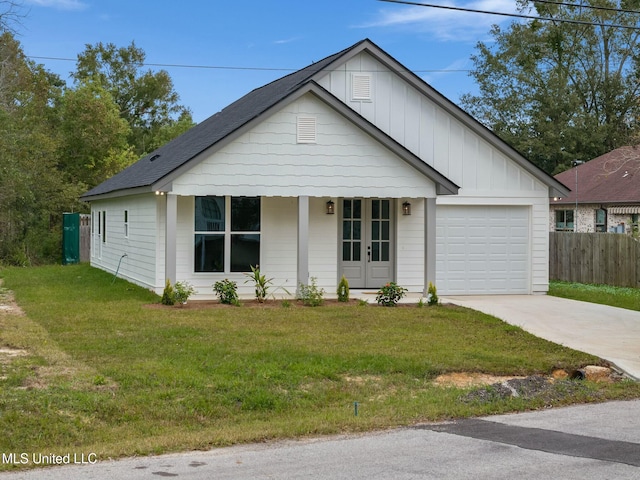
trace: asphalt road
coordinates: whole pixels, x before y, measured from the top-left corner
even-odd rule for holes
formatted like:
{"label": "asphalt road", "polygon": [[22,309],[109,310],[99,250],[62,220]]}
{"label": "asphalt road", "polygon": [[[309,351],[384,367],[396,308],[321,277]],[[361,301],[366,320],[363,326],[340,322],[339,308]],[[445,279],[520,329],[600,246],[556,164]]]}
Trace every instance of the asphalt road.
{"label": "asphalt road", "polygon": [[[90,452],[56,452],[76,454],[76,461],[88,462],[83,464],[0,474],[0,480],[145,479],[171,478],[197,480],[254,479],[394,479],[522,479],[526,480],[561,479],[599,480],[604,479],[640,479],[640,400],[576,406],[519,414],[496,416],[425,425],[355,436],[339,436],[239,446],[201,452],[126,459],[115,461],[92,457]],[[14,452],[14,458],[29,458],[30,452]],[[5,452],[1,460],[6,461],[9,452]]]}

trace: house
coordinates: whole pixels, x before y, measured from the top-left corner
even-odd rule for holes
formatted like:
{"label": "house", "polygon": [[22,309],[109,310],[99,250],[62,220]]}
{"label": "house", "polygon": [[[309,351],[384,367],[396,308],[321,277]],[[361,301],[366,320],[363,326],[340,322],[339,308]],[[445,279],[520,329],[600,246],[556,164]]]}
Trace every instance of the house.
{"label": "house", "polygon": [[377,289],[392,280],[413,292],[424,292],[432,281],[440,294],[540,294],[548,290],[548,249],[549,197],[567,196],[569,189],[534,165],[367,38],[346,49],[255,90],[83,195],[92,211],[92,264],[160,293],[166,281],[189,281],[197,290],[197,298],[213,297],[211,285],[224,277],[237,281],[240,294],[253,293],[243,274],[256,264],[274,283],[292,291],[314,278],[331,295],[343,273],[355,289]]}
{"label": "house", "polygon": [[550,231],[605,232],[627,233],[637,235],[640,210],[640,146],[625,146],[572,168],[555,176],[557,180],[572,188],[572,192],[565,196],[554,198],[550,203]]}

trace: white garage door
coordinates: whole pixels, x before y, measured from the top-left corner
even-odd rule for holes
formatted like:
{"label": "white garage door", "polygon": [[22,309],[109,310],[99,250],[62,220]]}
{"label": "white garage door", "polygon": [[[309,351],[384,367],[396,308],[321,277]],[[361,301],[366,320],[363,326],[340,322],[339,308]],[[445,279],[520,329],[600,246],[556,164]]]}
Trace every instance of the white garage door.
{"label": "white garage door", "polygon": [[437,206],[436,235],[436,285],[439,294],[530,294],[530,260],[529,235],[530,215],[529,207],[503,206]]}

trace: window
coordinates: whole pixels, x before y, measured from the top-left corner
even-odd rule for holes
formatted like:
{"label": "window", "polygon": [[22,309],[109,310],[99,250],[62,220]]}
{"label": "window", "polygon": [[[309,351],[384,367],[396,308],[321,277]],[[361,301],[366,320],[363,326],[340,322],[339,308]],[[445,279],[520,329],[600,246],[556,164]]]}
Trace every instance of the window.
{"label": "window", "polygon": [[574,210],[555,210],[556,220],[556,231],[574,231]]}
{"label": "window", "polygon": [[343,261],[353,261],[357,262],[361,261],[362,223],[362,199],[343,199],[343,236],[342,249],[343,247],[342,257]]}
{"label": "window", "polygon": [[103,211],[102,214],[102,243],[106,243],[106,211]]}
{"label": "window", "polygon": [[595,209],[595,232],[607,232],[607,219],[606,210],[602,209]]}
{"label": "window", "polygon": [[261,224],[260,197],[231,197],[209,196],[195,198],[195,231],[194,268],[195,272],[247,272],[260,263],[260,232]]}
{"label": "window", "polygon": [[635,213],[637,214],[631,214],[631,223],[632,233],[634,237],[638,237],[639,227],[639,214]]}
{"label": "window", "polygon": [[127,239],[129,236],[129,231],[128,214],[128,210],[125,210],[124,213],[124,234]]}

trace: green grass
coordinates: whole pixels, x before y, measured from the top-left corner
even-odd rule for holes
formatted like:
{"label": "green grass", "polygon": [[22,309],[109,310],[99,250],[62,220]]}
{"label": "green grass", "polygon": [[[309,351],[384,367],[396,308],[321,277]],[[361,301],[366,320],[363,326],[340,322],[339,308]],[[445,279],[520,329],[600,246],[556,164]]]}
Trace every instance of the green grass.
{"label": "green grass", "polygon": [[633,310],[640,311],[640,289],[602,285],[595,285],[574,283],[557,281],[550,282],[549,294],[554,296],[595,303],[608,305]]}
{"label": "green grass", "polygon": [[[471,403],[459,400],[469,389],[436,387],[431,381],[439,374],[451,372],[478,372],[507,375],[546,374],[557,368],[572,369],[599,362],[597,358],[544,341],[489,316],[460,307],[400,308],[341,306],[270,308],[231,307],[208,309],[149,308],[160,299],[153,294],[103,272],[84,265],[62,267],[10,268],[0,271],[7,289],[11,289],[27,316],[0,314],[0,345],[23,349],[29,354],[0,364],[0,452],[95,453],[100,458],[193,449],[270,439],[379,429],[420,422],[544,407],[544,401],[516,399]],[[559,403],[640,397],[640,385],[628,381],[610,385],[586,383],[581,392]],[[354,416],[354,402],[359,402],[359,416]]]}

